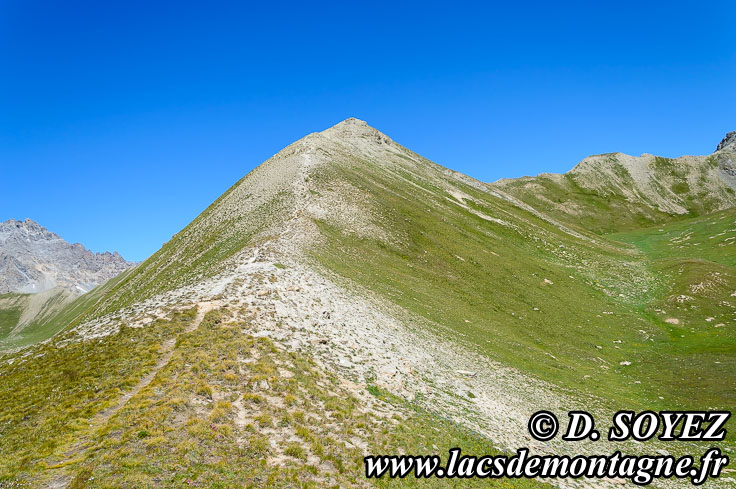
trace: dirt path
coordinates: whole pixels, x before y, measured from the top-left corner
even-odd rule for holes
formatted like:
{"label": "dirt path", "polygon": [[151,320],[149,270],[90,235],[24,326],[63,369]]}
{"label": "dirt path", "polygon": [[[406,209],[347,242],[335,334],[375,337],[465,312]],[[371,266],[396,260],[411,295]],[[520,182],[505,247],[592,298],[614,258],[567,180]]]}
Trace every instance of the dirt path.
{"label": "dirt path", "polygon": [[[90,422],[90,433],[94,432],[124,407],[126,403],[149,385],[161,369],[167,365],[174,353],[177,337],[165,341],[162,345],[162,356],[150,372],[138,381],[134,388],[124,394],[115,405],[98,413]],[[73,478],[66,471],[66,467],[73,465],[74,458],[80,455],[88,446],[89,438],[84,438],[66,452],[65,459],[55,464],[62,473],[55,474],[44,486],[53,489],[65,489]],[[204,318],[205,314],[215,308],[215,304],[211,302],[198,302],[197,307],[197,313],[195,318],[182,334],[191,332],[197,329]]]}
{"label": "dirt path", "polygon": [[[105,423],[114,415],[131,399],[150,384],[160,370],[168,364],[173,354],[175,345],[177,338],[171,338],[163,343],[162,348],[163,354],[155,366],[147,375],[140,379],[134,388],[123,395],[120,399],[117,404],[97,414],[92,423],[93,426],[97,427]],[[195,318],[192,323],[183,333],[188,333],[197,329],[201,323],[206,313],[212,310],[214,307],[213,303],[207,302],[201,302],[197,304],[197,313]]]}

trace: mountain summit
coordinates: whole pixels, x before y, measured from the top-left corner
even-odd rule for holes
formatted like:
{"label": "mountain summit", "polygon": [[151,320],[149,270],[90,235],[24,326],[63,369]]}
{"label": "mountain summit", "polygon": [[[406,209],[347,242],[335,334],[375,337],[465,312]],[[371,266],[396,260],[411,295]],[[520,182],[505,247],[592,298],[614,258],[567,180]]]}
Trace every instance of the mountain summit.
{"label": "mountain summit", "polygon": [[[357,236],[388,237],[389,231],[376,225],[376,209],[350,175],[357,171],[367,171],[374,175],[407,183],[414,179],[428,180],[437,185],[446,186],[445,180],[452,180],[443,168],[410,151],[359,119],[349,118],[323,131],[312,133],[291,144],[253,170],[229,189],[126,279],[126,290],[134,290],[139,298],[187,284],[196,279],[224,271],[238,261],[237,255],[246,248],[266,242],[284,252],[301,254],[303,249],[321,241],[316,223],[325,221]],[[107,297],[108,302],[116,300],[118,292],[113,289]]]}

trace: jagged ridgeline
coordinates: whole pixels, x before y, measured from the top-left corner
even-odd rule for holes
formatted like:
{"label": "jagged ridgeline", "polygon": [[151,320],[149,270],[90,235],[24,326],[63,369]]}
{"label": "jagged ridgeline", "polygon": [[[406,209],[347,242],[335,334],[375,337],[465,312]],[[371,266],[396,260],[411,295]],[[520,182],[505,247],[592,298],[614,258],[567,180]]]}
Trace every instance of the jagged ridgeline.
{"label": "jagged ridgeline", "polygon": [[[254,487],[363,487],[361,456],[366,453],[437,453],[456,445],[481,454],[529,445],[525,420],[540,407],[561,411],[580,407],[599,414],[619,409],[732,409],[736,403],[736,212],[733,208],[733,145],[726,143],[713,156],[662,160],[611,155],[589,158],[566,176],[487,184],[430,162],[361,121],[352,119],[297,141],[245,176],[144,263],[73,302],[64,321],[70,325],[47,343],[4,356],[0,374],[0,435],[6,441],[0,468],[7,480],[53,483],[58,487],[172,487],[190,483],[227,486],[247,480]],[[538,487],[536,481],[467,481],[480,487]],[[576,448],[553,441],[534,450],[573,454]],[[405,479],[395,484],[424,486],[427,481]],[[599,450],[642,450],[626,444]]]}

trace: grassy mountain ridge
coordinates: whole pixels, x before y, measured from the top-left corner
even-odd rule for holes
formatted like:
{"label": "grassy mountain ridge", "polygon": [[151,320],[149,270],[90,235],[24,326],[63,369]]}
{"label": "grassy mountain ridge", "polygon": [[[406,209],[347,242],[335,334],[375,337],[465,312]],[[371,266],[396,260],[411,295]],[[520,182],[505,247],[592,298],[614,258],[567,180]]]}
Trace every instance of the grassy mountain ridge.
{"label": "grassy mountain ridge", "polygon": [[599,233],[608,233],[636,229],[674,220],[702,215],[736,206],[736,155],[730,146],[708,156],[687,156],[671,159],[648,155],[637,157],[616,153],[591,156],[585,159],[565,174],[542,174],[538,176],[499,180],[493,186],[503,190],[565,222]]}
{"label": "grassy mountain ridge", "polygon": [[[643,218],[631,232],[603,236],[581,226],[566,213],[502,185],[485,184],[424,159],[363,122],[351,119],[295,142],[244,177],[145,262],[65,307],[63,323],[72,325],[45,343],[0,357],[0,437],[10,441],[0,448],[0,484],[45,484],[51,487],[334,487],[366,487],[359,458],[366,453],[440,453],[454,444],[477,453],[507,451],[530,443],[523,424],[532,410],[584,408],[603,413],[618,409],[732,409],[736,402],[736,273],[733,255],[736,220],[733,209],[647,228]],[[528,481],[457,481],[457,487],[538,487]],[[619,198],[617,212],[654,210],[654,200],[637,203]],[[376,485],[447,487],[448,481],[376,481]],[[532,446],[551,453],[576,449],[557,444]]]}

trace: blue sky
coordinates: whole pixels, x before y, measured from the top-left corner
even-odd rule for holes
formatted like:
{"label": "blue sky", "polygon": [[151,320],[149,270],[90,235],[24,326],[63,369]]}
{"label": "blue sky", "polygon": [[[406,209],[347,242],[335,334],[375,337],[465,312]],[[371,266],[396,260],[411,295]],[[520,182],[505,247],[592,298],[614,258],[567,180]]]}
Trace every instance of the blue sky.
{"label": "blue sky", "polygon": [[312,2],[300,4],[284,2],[47,2],[0,0],[0,220],[30,217],[66,238],[98,251],[116,249],[129,259],[144,260],[238,179],[292,141],[351,116],[360,118],[433,161],[487,181],[548,171],[563,172],[589,154],[616,151],[670,155],[711,153],[726,131],[736,130],[736,38],[733,34],[736,10],[733,2],[434,2]]}

